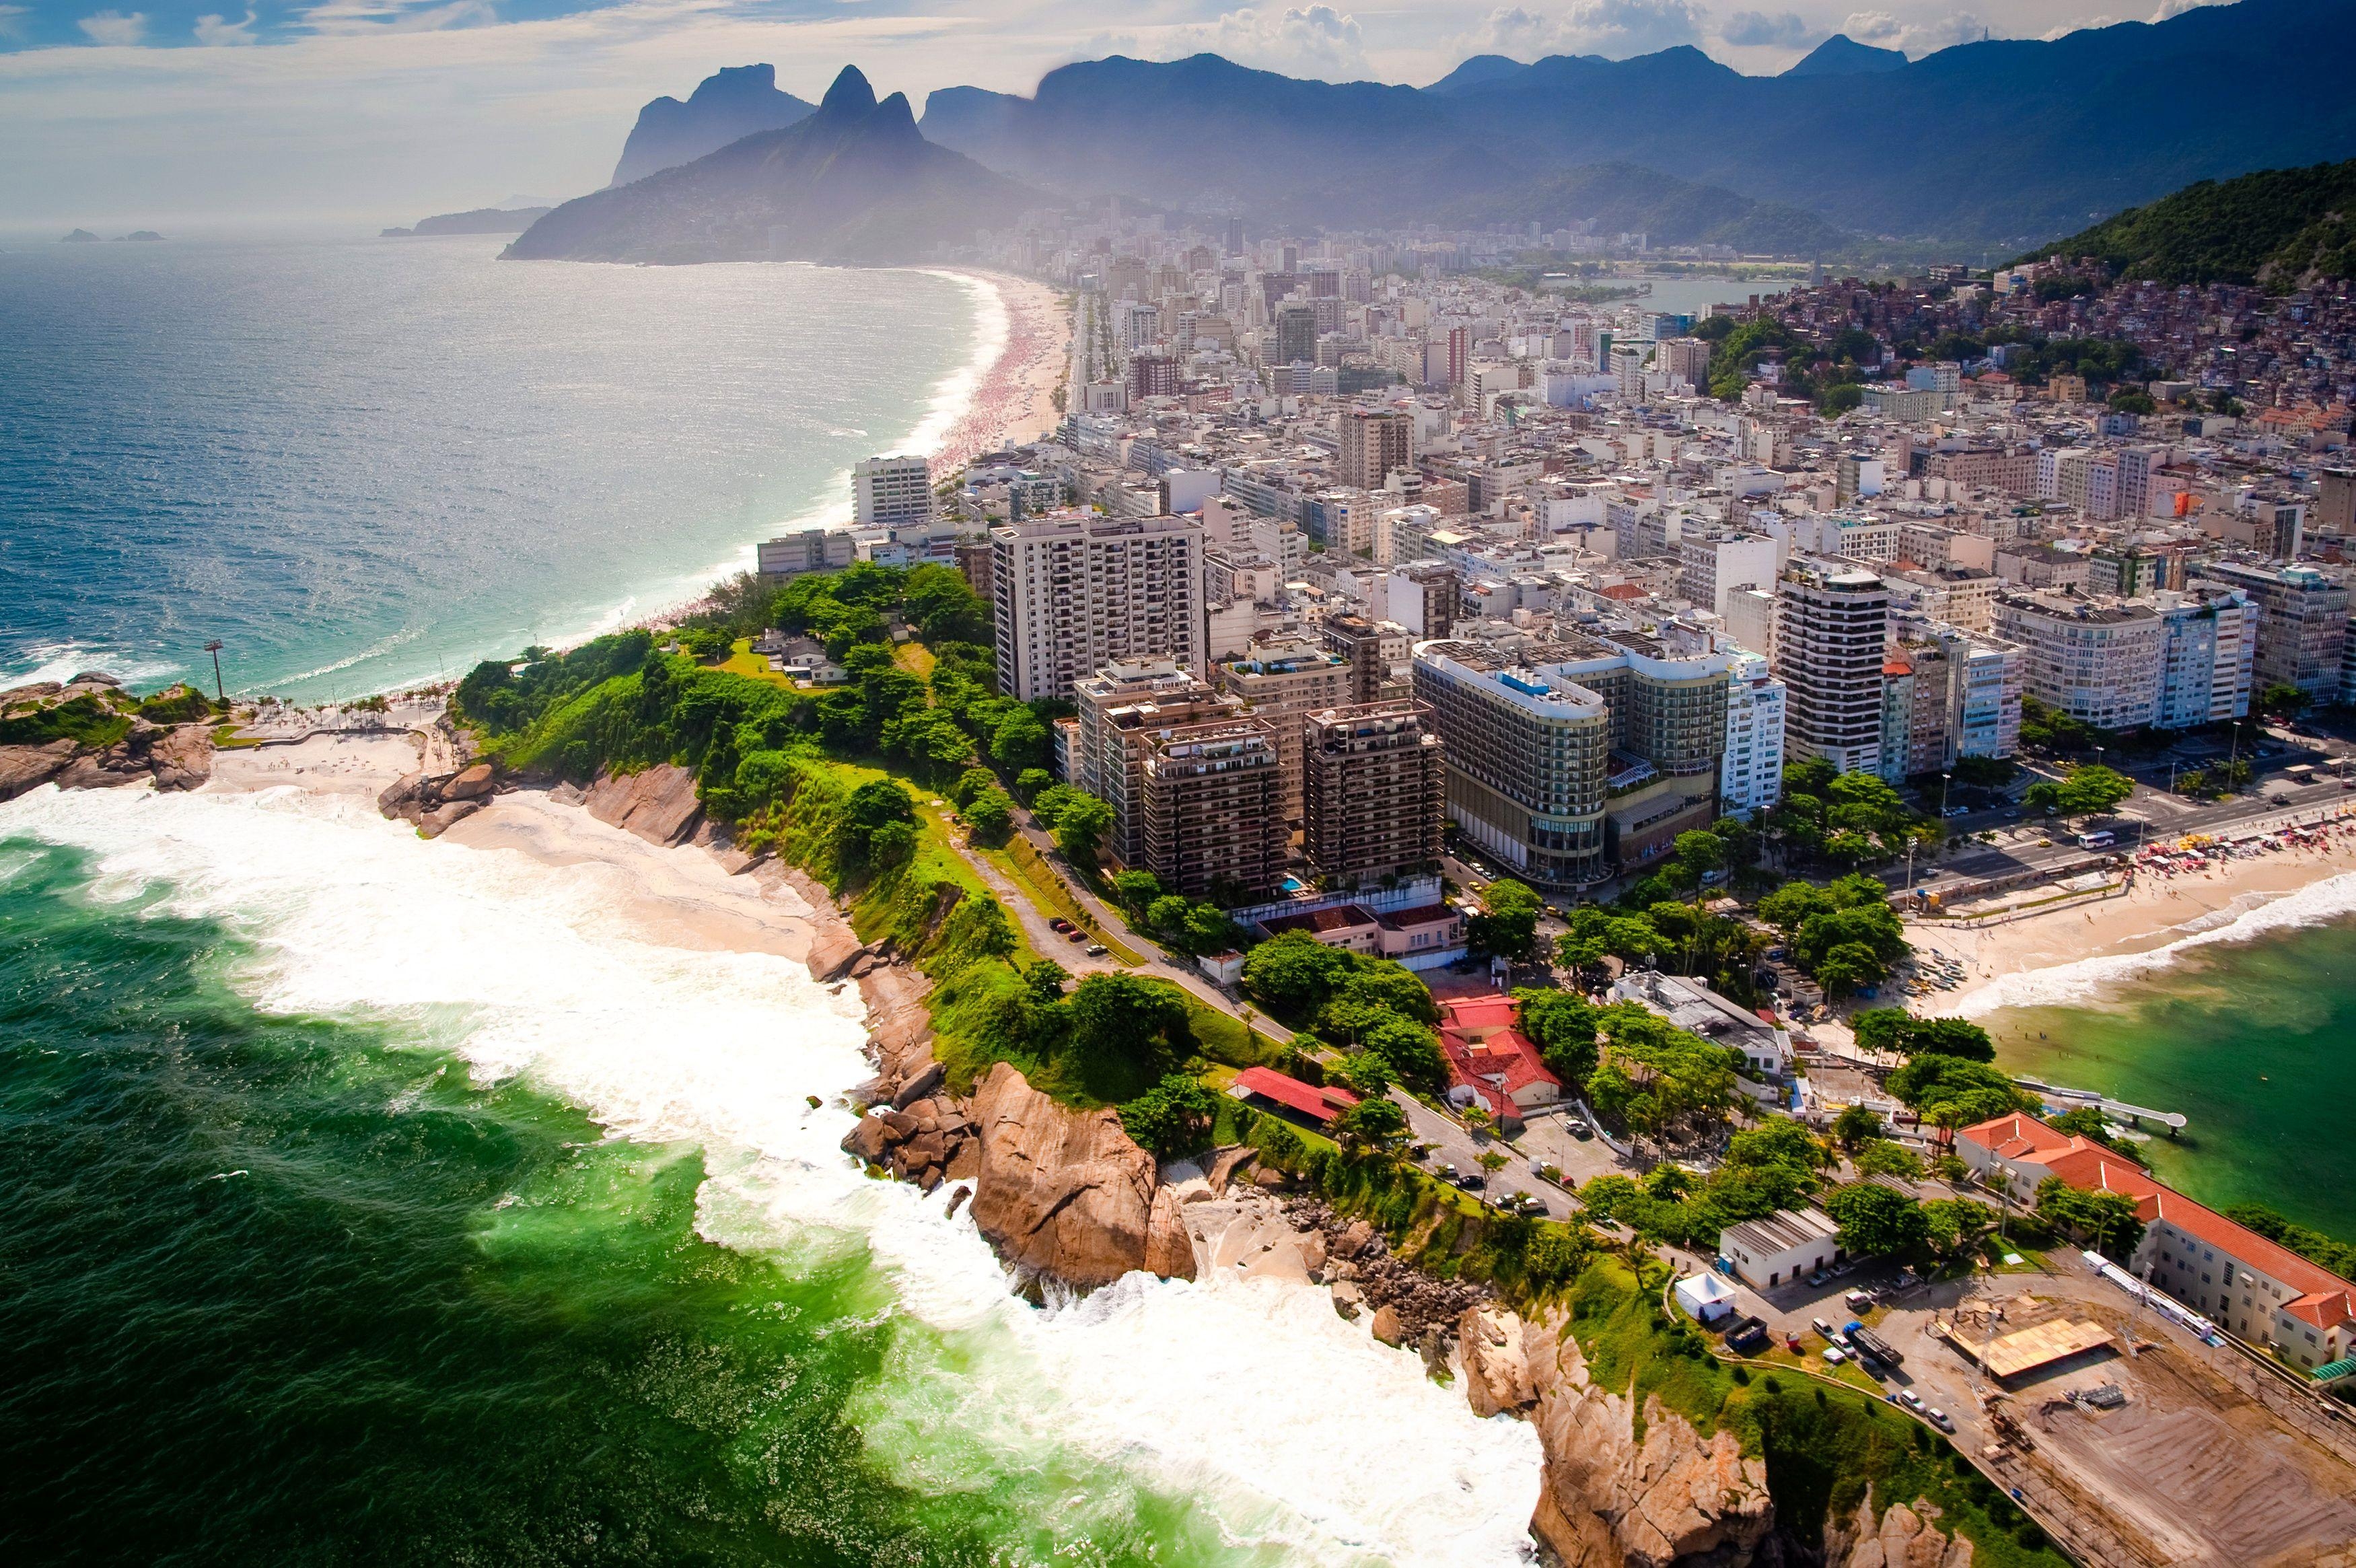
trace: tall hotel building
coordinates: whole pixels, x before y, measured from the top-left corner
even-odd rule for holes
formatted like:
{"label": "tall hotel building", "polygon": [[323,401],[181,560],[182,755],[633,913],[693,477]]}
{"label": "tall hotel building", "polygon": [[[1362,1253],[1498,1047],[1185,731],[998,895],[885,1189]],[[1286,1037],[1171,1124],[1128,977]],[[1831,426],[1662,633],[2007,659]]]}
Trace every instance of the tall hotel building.
{"label": "tall hotel building", "polygon": [[1772,669],[1786,686],[1786,750],[1794,757],[1824,757],[1844,772],[1879,772],[1880,762],[1885,645],[1889,618],[1889,592],[1878,575],[1838,562],[1801,558],[1791,563],[1779,585]]}
{"label": "tall hotel building", "polygon": [[1198,520],[1174,516],[1117,520],[1090,512],[1061,512],[993,528],[990,533],[998,681],[1001,693],[1023,700],[1071,698],[1075,683],[1109,664],[1164,659],[1198,676],[1206,673],[1204,607],[1204,530]]}

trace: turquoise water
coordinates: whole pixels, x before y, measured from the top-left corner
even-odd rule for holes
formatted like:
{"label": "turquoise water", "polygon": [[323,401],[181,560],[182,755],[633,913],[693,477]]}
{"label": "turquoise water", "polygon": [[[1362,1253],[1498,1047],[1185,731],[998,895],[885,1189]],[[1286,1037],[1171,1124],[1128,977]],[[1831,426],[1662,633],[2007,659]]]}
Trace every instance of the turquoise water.
{"label": "turquoise water", "polygon": [[2104,987],[2099,1004],[2007,1008],[1984,1019],[1999,1044],[1999,1065],[2067,1086],[2100,1090],[2126,1101],[2186,1114],[2190,1125],[2174,1139],[2160,1134],[2139,1145],[2160,1177],[2212,1207],[2254,1200],[2342,1239],[2356,1239],[2356,1136],[2351,1136],[2349,1088],[2356,1077],[2356,924],[2343,918],[2327,924],[2272,931],[2247,941],[2222,942],[2184,950],[2170,964]]}
{"label": "turquoise water", "polygon": [[1275,1284],[1130,1282],[1046,1311],[1025,1304],[965,1219],[901,1184],[866,1180],[835,1147],[851,1120],[837,1097],[866,1073],[854,1001],[830,995],[789,959],[648,946],[619,914],[614,872],[420,841],[359,802],[296,796],[40,792],[0,808],[0,1460],[9,1477],[0,1561],[251,1564],[341,1563],[1500,1564],[1516,1562],[1537,1487],[1537,1440],[1523,1423],[1473,1421],[1460,1394],[1336,1317],[1321,1294]]}
{"label": "turquoise water", "polygon": [[691,596],[787,523],[848,502],[847,467],[940,424],[981,349],[982,303],[971,285],[935,274],[764,265],[634,268],[497,263],[497,238],[20,246],[0,253],[0,685],[98,667],[149,683],[211,671],[202,644],[220,639],[229,687],[315,700],[455,677],[480,658],[622,625]]}

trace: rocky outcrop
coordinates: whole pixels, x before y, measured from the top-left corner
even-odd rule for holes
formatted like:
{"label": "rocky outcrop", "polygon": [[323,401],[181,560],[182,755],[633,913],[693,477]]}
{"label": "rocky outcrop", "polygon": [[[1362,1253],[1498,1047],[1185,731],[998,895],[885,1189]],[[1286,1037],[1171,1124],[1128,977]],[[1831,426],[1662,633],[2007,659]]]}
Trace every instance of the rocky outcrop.
{"label": "rocky outcrop", "polygon": [[1529,1324],[1508,1314],[1478,1313],[1461,1327],[1469,1396],[1475,1409],[1525,1410],[1538,1431],[1545,1460],[1540,1498],[1530,1527],[1543,1549],[1569,1568],[1670,1568],[1671,1564],[1740,1568],[1750,1563],[1774,1523],[1763,1460],[1744,1457],[1733,1434],[1721,1431],[1705,1437],[1688,1422],[1646,1396],[1642,1442],[1635,1437],[1635,1409],[1628,1399],[1592,1383],[1582,1353],[1558,1316]]}
{"label": "rocky outcrop", "polygon": [[636,773],[618,776],[603,772],[586,792],[584,804],[592,816],[666,848],[684,842],[693,833],[701,818],[693,774],[672,764],[657,764]]}
{"label": "rocky outcrop", "polygon": [[[159,790],[191,790],[210,779],[214,747],[208,724],[161,725],[135,717],[125,738],[107,747],[91,748],[65,738],[37,745],[0,746],[0,800],[12,799],[44,783],[55,782],[60,789],[102,789],[150,782]],[[104,677],[77,677],[76,686],[104,681]]]}
{"label": "rocky outcrop", "polygon": [[1975,1548],[1968,1539],[1945,1535],[1932,1524],[1939,1510],[1920,1498],[1912,1507],[1894,1503],[1876,1518],[1869,1490],[1854,1517],[1847,1521],[1828,1521],[1825,1533],[1825,1568],[1971,1568]]}
{"label": "rocky outcrop", "polygon": [[1027,1274],[1048,1276],[1084,1290],[1107,1284],[1156,1259],[1183,1278],[1194,1275],[1193,1251],[1174,1205],[1156,1206],[1157,1172],[1153,1157],[1127,1136],[1112,1111],[1081,1112],[1060,1104],[1031,1086],[1019,1069],[1000,1062],[978,1086],[967,1107],[981,1138],[973,1208],[976,1224],[1008,1262]]}
{"label": "rocky outcrop", "polygon": [[80,749],[73,741],[61,739],[38,746],[0,746],[0,800],[11,800],[57,778],[74,759]]}
{"label": "rocky outcrop", "polygon": [[452,773],[430,775],[421,770],[407,773],[380,792],[377,802],[380,812],[388,818],[411,822],[425,838],[434,838],[483,808],[499,787],[495,768],[489,763],[478,763]]}
{"label": "rocky outcrop", "polygon": [[1386,1342],[1414,1346],[1436,1365],[1444,1365],[1449,1346],[1464,1314],[1488,1297],[1485,1285],[1438,1279],[1391,1254],[1387,1242],[1365,1219],[1344,1219],[1318,1197],[1297,1197],[1285,1199],[1286,1217],[1303,1235],[1303,1262],[1314,1252],[1323,1252],[1309,1267],[1311,1279],[1353,1283],[1356,1298],[1378,1316],[1387,1310],[1397,1337]]}

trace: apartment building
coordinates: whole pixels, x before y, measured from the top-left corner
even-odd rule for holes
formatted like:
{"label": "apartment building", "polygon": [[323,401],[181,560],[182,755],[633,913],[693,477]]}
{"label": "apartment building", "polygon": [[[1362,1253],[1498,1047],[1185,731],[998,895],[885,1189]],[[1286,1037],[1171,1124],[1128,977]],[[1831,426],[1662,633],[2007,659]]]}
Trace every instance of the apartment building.
{"label": "apartment building", "polygon": [[2131,728],[2152,724],[2158,708],[2165,634],[2158,616],[2149,605],[2112,600],[2093,600],[2064,592],[2012,592],[1999,596],[1995,611],[1997,632],[2021,648],[2024,691],[2038,700],[2083,721],[2105,728]]}
{"label": "apartment building", "polygon": [[1340,416],[1337,476],[1344,486],[1365,491],[1381,490],[1391,473],[1413,467],[1413,414],[1402,409],[1350,408]]}
{"label": "apartment building", "polygon": [[1744,649],[1772,660],[1775,622],[1779,612],[1772,585],[1766,587],[1731,591],[1726,596],[1722,619],[1726,636]]}
{"label": "apartment building", "polygon": [[1388,574],[1384,581],[1386,618],[1399,625],[1417,639],[1446,639],[1454,628],[1458,616],[1460,576],[1453,568],[1435,561],[1417,561]]}
{"label": "apartment building", "polygon": [[2153,724],[2159,728],[2176,729],[2246,716],[2250,703],[2259,610],[2240,589],[2200,582],[2185,592],[2162,591],[2154,596],[2154,607],[2163,629],[2160,685]]}
{"label": "apartment building", "polygon": [[1144,864],[1144,762],[1162,736],[1184,727],[1240,717],[1241,702],[1217,691],[1172,660],[1116,660],[1075,683],[1073,693],[1076,712],[1076,746],[1064,775],[1078,788],[1109,803],[1115,819],[1103,844],[1107,854],[1125,866]]}
{"label": "apartment building", "polygon": [[1076,682],[1109,663],[1163,658],[1199,674],[1205,667],[1204,609],[1204,531],[1199,521],[1180,516],[1117,520],[1088,512],[1060,512],[996,527],[990,533],[999,689],[1018,699],[1068,698]]}
{"label": "apartment building", "polygon": [[1740,647],[1730,650],[1726,729],[1719,779],[1719,808],[1722,812],[1743,813],[1771,809],[1780,799],[1784,754],[1786,689],[1772,674],[1764,655]]}
{"label": "apartment building", "polygon": [[919,456],[873,456],[855,465],[852,471],[855,523],[858,527],[894,529],[920,527],[933,520],[933,500],[927,459]]}
{"label": "apartment building", "polygon": [[1611,718],[1604,700],[1593,691],[1543,670],[1552,649],[1533,643],[1499,650],[1462,640],[1426,640],[1413,650],[1413,678],[1417,699],[1430,709],[1443,740],[1449,815],[1466,837],[1539,886],[1573,888],[1605,878],[1602,813],[1611,745]]}
{"label": "apartment building", "polygon": [[1301,772],[1304,804],[1303,851],[1327,887],[1347,888],[1426,872],[1438,865],[1447,815],[1447,779],[1440,738],[1430,709],[1411,699],[1334,706],[1307,714],[1302,721]]}
{"label": "apartment building", "polygon": [[1405,628],[1389,621],[1377,621],[1357,615],[1329,615],[1318,628],[1325,646],[1348,660],[1351,671],[1348,702],[1355,705],[1382,700],[1395,667],[1406,664],[1414,639]]}
{"label": "apartment building", "polygon": [[1141,867],[1153,872],[1166,891],[1231,905],[1262,898],[1273,891],[1283,877],[1290,839],[1282,813],[1283,769],[1272,728],[1266,720],[1243,714],[1155,732],[1142,752],[1140,780],[1142,821]]}
{"label": "apartment building", "polygon": [[1776,598],[1778,612],[1772,666],[1787,688],[1786,748],[1794,757],[1825,757],[1843,771],[1879,772],[1883,668],[1890,594],[1879,576],[1841,562],[1796,557],[1783,575]]}
{"label": "apartment building", "polygon": [[761,576],[782,579],[809,572],[837,570],[849,566],[857,557],[857,542],[849,530],[838,528],[812,528],[756,544],[756,571]]}
{"label": "apartment building", "polygon": [[1933,568],[1901,570],[1891,580],[1905,586],[1894,590],[1909,597],[1923,617],[1947,624],[1965,632],[1984,634],[1993,630],[1994,602],[2001,581],[1991,572],[1972,567],[1948,566]]}
{"label": "apartment building", "polygon": [[1214,664],[1211,680],[1218,689],[1237,698],[1247,710],[1268,721],[1276,739],[1284,771],[1283,814],[1287,823],[1301,822],[1303,811],[1301,762],[1302,722],[1308,714],[1345,704],[1352,698],[1352,671],[1349,660],[1315,639],[1299,636],[1284,636],[1249,645],[1243,655]]}
{"label": "apartment building", "polygon": [[1772,588],[1777,577],[1780,550],[1777,542],[1767,535],[1740,532],[1699,531],[1685,534],[1679,544],[1681,565],[1678,592],[1690,603],[1725,618],[1729,595],[1746,589]]}
{"label": "apartment building", "polygon": [[2259,692],[2278,683],[2288,683],[2312,697],[2329,701],[2338,689],[2342,655],[2348,637],[2349,598],[2348,588],[2322,571],[2306,564],[2283,566],[2218,563],[2202,569],[2201,576],[2242,590],[2259,611],[2253,679]]}

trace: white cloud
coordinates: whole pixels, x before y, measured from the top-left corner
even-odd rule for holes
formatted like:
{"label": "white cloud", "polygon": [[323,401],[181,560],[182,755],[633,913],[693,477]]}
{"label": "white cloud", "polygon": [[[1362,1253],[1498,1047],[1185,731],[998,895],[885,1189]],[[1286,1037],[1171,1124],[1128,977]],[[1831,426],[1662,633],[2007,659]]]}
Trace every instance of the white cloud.
{"label": "white cloud", "polygon": [[1248,7],[1223,14],[1212,20],[1098,36],[1082,48],[1083,57],[1091,52],[1119,52],[1153,59],[1175,59],[1207,51],[1254,68],[1329,78],[1363,74],[1366,69],[1362,31],[1355,16],[1321,3],[1300,8],[1264,10]]}
{"label": "white cloud", "polygon": [[2059,25],[2040,35],[2041,41],[2051,42],[2079,31],[2099,29],[2115,25],[2122,19],[2106,15],[2100,15],[2082,20]]}
{"label": "white cloud", "polygon": [[77,26],[94,44],[128,47],[139,44],[145,37],[147,18],[145,13],[134,12],[127,15],[111,8],[80,19]]}
{"label": "white cloud", "polygon": [[1813,48],[1828,35],[1826,29],[1793,12],[1774,14],[1743,10],[1730,15],[1718,35],[1725,43],[1738,47],[1759,47],[1797,50]]}
{"label": "white cloud", "polygon": [[23,37],[25,26],[22,18],[29,14],[29,6],[0,4],[0,38],[11,38]]}
{"label": "white cloud", "polygon": [[2163,0],[2149,18],[2150,23],[2157,24],[2190,11],[2219,4],[2230,4],[2233,0]]}
{"label": "white cloud", "polygon": [[1525,59],[1550,54],[1595,54],[1618,59],[1698,42],[1706,12],[1697,0],[1574,0],[1551,14],[1534,13],[1518,5],[1495,8],[1460,38],[1463,53],[1500,53]]}
{"label": "white cloud", "polygon": [[200,45],[214,47],[251,45],[257,41],[252,31],[257,19],[256,13],[250,9],[241,20],[231,23],[220,15],[199,15],[194,25],[194,36]]}
{"label": "white cloud", "polygon": [[1962,43],[1976,41],[1991,32],[1986,20],[1971,13],[1960,12],[1922,23],[1905,21],[1885,11],[1852,12],[1837,28],[1857,42],[1900,49],[1916,58]]}

